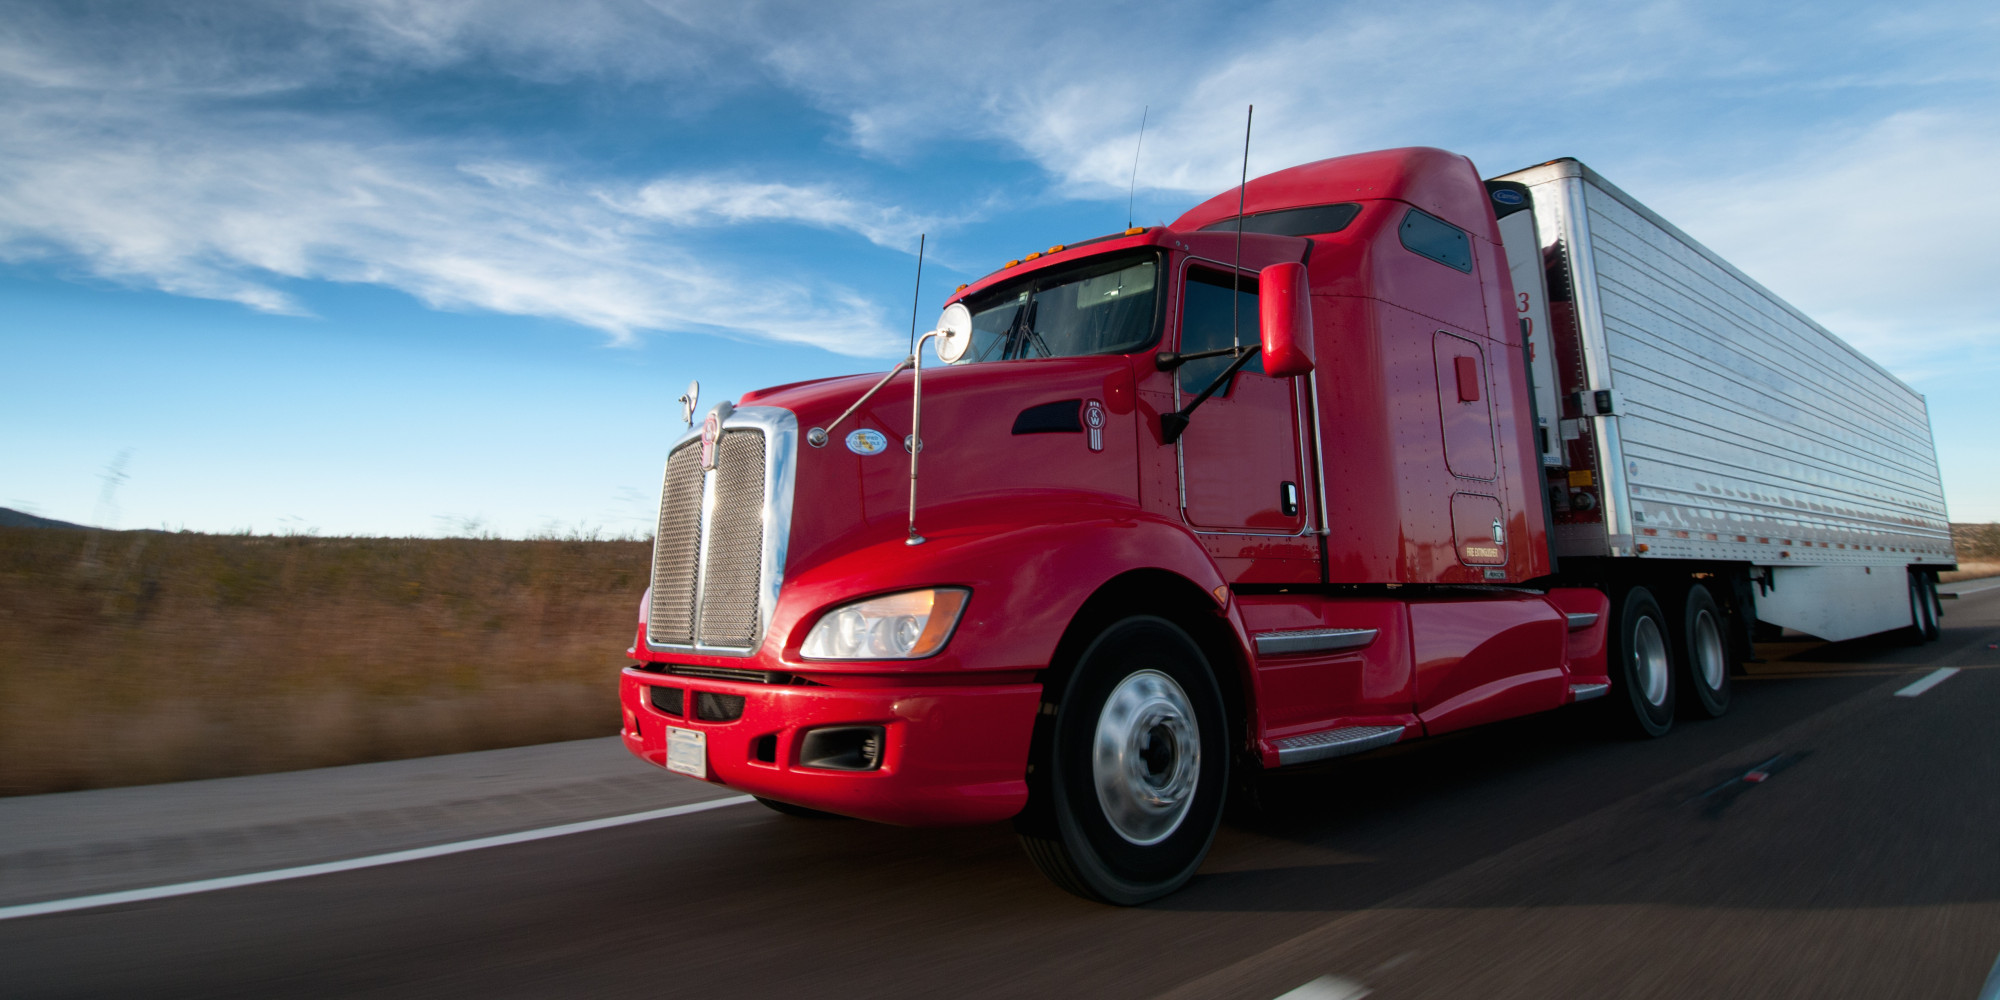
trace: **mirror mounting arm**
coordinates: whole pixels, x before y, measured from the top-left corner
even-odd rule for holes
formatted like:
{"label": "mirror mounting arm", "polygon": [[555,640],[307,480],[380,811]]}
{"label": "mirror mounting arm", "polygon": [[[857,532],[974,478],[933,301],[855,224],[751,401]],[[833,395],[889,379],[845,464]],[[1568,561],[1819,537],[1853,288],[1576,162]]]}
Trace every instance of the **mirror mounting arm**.
{"label": "mirror mounting arm", "polygon": [[1229,347],[1188,353],[1160,352],[1154,356],[1155,369],[1162,371],[1172,371],[1189,362],[1223,356],[1236,356],[1246,351],[1256,349],[1251,347],[1233,347]]}
{"label": "mirror mounting arm", "polygon": [[1232,364],[1221,373],[1192,401],[1180,410],[1161,414],[1161,432],[1164,443],[1176,443],[1187,427],[1193,412],[1240,371],[1261,350],[1260,346],[1253,345],[1248,347],[1223,349],[1219,352],[1203,352],[1199,354],[1181,356],[1188,358],[1225,353],[1240,353]]}

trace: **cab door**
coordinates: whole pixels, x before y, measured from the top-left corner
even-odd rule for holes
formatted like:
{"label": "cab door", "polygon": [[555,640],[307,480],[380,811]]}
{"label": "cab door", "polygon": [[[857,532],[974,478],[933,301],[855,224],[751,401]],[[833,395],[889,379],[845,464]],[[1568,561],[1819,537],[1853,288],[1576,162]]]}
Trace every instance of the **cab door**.
{"label": "cab door", "polygon": [[[1196,410],[1179,442],[1183,513],[1187,523],[1198,532],[1215,537],[1210,546],[1219,557],[1239,557],[1247,544],[1268,541],[1239,536],[1301,536],[1307,528],[1309,504],[1301,421],[1304,379],[1274,379],[1264,375],[1261,359],[1253,359]],[[1176,350],[1187,353],[1259,342],[1257,274],[1244,272],[1233,282],[1231,268],[1191,258],[1183,263]],[[1232,363],[1229,357],[1186,363],[1175,371],[1176,405],[1184,408]]]}

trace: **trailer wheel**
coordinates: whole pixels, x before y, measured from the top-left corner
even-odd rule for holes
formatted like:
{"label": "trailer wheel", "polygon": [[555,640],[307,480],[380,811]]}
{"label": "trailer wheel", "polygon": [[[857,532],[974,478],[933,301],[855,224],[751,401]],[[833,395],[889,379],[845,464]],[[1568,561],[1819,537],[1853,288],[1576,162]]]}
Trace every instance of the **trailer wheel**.
{"label": "trailer wheel", "polygon": [[1683,602],[1682,627],[1678,633],[1679,642],[1677,659],[1682,678],[1696,697],[1685,705],[1691,717],[1719,717],[1727,712],[1731,699],[1731,677],[1733,665],[1722,612],[1706,586],[1698,583],[1690,587]]}
{"label": "trailer wheel", "polygon": [[1938,612],[1938,602],[1927,574],[1912,572],[1909,576],[1910,602],[1913,617],[1912,634],[1918,643],[1933,641],[1940,636],[1940,626]]}
{"label": "trailer wheel", "polygon": [[1062,696],[1049,737],[1035,763],[1047,772],[1016,825],[1026,852],[1044,874],[1061,887],[1082,897],[1119,905],[1135,905],[1170,893],[1191,878],[1215,838],[1229,778],[1227,732],[1219,688],[1199,647],[1180,627],[1160,617],[1132,616],[1110,625],[1083,652]]}
{"label": "trailer wheel", "polygon": [[1671,728],[1675,713],[1675,682],[1667,623],[1659,603],[1646,588],[1637,586],[1628,589],[1617,605],[1615,663],[1611,674],[1614,687],[1621,693],[1612,703],[1629,707],[1631,714],[1617,713],[1631,733],[1648,737],[1662,736]]}

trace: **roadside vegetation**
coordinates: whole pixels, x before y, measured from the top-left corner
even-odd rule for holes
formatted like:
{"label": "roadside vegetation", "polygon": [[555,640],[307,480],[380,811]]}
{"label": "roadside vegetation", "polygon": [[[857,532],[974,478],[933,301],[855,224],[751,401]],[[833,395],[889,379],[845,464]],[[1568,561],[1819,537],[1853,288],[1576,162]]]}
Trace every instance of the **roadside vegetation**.
{"label": "roadside vegetation", "polygon": [[651,552],[646,541],[328,538],[0,527],[0,794],[21,794],[247,774],[511,746],[613,734],[618,724],[615,676],[632,635]]}
{"label": "roadside vegetation", "polygon": [[1944,582],[1995,576],[2000,576],[2000,523],[1953,523],[1951,527],[1955,549],[1958,557],[1959,571],[1940,574],[1939,579]]}
{"label": "roadside vegetation", "polygon": [[[615,675],[629,643],[650,557],[650,542],[580,538],[547,540],[330,538],[0,527],[0,796],[248,774],[503,747],[612,734],[618,726]],[[1962,569],[1945,580],[2000,575],[2000,524],[1955,524],[1953,530]]]}

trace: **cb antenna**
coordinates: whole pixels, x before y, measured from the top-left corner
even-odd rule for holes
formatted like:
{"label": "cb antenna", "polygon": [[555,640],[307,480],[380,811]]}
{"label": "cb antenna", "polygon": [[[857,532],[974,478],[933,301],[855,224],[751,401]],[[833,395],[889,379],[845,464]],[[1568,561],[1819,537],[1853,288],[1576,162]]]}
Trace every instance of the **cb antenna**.
{"label": "cb antenna", "polygon": [[920,234],[920,246],[917,267],[916,288],[913,294],[913,301],[910,340],[910,350],[913,355],[916,350],[916,331],[918,312],[920,305],[921,283],[921,273],[927,234]]}
{"label": "cb antenna", "polygon": [[1247,186],[1247,162],[1251,133],[1251,126],[1254,114],[1254,105],[1249,105],[1246,114],[1246,124],[1242,171],[1239,183],[1239,208],[1236,220],[1236,255],[1235,268],[1232,273],[1232,345],[1240,350],[1240,294],[1242,239],[1244,228],[1245,193]]}
{"label": "cb antenna", "polygon": [[1128,188],[1128,214],[1127,229],[1132,228],[1133,208],[1136,185],[1136,174],[1149,112],[1149,104],[1142,109],[1142,123],[1135,149],[1134,161],[1131,173],[1131,178]]}

